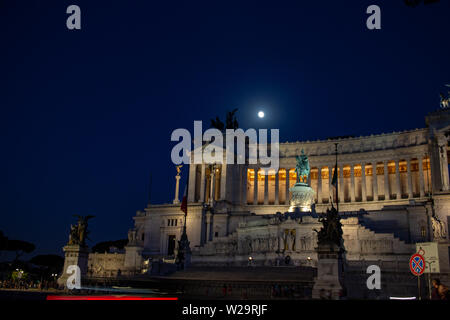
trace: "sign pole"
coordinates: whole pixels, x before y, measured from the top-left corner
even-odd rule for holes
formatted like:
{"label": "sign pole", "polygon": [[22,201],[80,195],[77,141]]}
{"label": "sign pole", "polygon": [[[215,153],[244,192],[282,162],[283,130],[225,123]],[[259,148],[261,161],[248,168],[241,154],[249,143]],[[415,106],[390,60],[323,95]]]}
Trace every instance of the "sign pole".
{"label": "sign pole", "polygon": [[420,279],[420,275],[418,275],[418,295],[419,295],[418,299],[421,300],[421,292]]}
{"label": "sign pole", "polygon": [[424,258],[421,254],[417,253],[416,253],[411,256],[409,264],[411,272],[413,273],[413,275],[417,276],[418,282],[418,299],[421,300],[421,288],[420,277],[424,272],[426,267],[426,263]]}
{"label": "sign pole", "polygon": [[432,297],[431,284],[431,269],[430,272],[428,274],[428,280],[429,294],[429,298],[431,301]]}

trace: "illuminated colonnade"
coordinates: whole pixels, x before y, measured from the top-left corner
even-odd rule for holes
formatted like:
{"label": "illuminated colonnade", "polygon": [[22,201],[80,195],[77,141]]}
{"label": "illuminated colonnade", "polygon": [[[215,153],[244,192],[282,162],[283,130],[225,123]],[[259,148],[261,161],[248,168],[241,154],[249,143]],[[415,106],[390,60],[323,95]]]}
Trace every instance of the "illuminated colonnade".
{"label": "illuminated colonnade", "polygon": [[[371,163],[338,164],[339,202],[359,202],[415,198],[423,197],[430,193],[430,162],[428,157],[414,158],[378,161]],[[293,168],[281,168],[276,172],[257,167],[247,169],[244,173],[245,177],[244,198],[247,204],[257,205],[266,204],[282,204],[287,205],[290,198],[289,189],[295,184],[296,174]],[[331,182],[334,171],[334,163],[329,165],[311,168],[310,185],[316,192],[316,203],[328,203],[331,196],[336,201],[334,189]],[[257,173],[255,181],[255,172]]]}

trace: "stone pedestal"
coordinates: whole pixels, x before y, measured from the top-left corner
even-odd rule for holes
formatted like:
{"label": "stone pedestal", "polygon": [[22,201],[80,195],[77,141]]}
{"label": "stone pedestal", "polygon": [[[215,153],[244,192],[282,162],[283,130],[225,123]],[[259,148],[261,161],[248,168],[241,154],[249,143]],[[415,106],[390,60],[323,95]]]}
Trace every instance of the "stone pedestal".
{"label": "stone pedestal", "polygon": [[141,247],[134,245],[130,245],[132,246],[126,246],[125,249],[125,253],[124,266],[125,270],[129,275],[133,275],[139,272],[140,272],[142,265],[143,261],[141,253],[142,253],[142,247]]}
{"label": "stone pedestal", "polygon": [[290,200],[290,205],[289,212],[297,212],[295,211],[307,212],[311,211],[311,206],[313,203],[315,194],[314,190],[305,183],[296,183],[293,187],[288,190],[293,194]]}
{"label": "stone pedestal", "polygon": [[67,245],[62,249],[65,253],[65,257],[63,270],[62,275],[58,278],[57,283],[62,286],[67,287],[67,280],[69,276],[74,273],[67,273],[67,268],[72,265],[77,265],[80,269],[81,280],[82,282],[88,271],[88,266],[89,248],[84,246],[76,245]]}
{"label": "stone pedestal", "polygon": [[317,268],[317,277],[314,284],[312,295],[312,299],[327,299],[338,300],[343,289],[342,285],[343,281],[342,272],[343,274],[343,265],[342,250],[334,244],[320,244],[316,250],[318,255]]}
{"label": "stone pedestal", "polygon": [[190,247],[190,243],[187,236],[185,228],[184,231],[179,242],[178,243],[178,251],[176,256],[176,260],[177,268],[182,270],[186,269],[190,266],[191,262],[191,255],[192,253]]}

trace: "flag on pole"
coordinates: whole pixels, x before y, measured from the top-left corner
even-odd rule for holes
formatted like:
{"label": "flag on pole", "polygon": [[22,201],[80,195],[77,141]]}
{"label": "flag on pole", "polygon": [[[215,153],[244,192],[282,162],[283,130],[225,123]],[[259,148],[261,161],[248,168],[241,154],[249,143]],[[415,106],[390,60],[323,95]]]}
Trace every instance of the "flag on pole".
{"label": "flag on pole", "polygon": [[336,166],[335,166],[333,175],[331,184],[336,188],[337,184],[337,163]]}
{"label": "flag on pole", "polygon": [[187,186],[186,184],[184,191],[183,198],[181,204],[181,209],[180,207],[181,211],[183,211],[186,215],[187,213]]}

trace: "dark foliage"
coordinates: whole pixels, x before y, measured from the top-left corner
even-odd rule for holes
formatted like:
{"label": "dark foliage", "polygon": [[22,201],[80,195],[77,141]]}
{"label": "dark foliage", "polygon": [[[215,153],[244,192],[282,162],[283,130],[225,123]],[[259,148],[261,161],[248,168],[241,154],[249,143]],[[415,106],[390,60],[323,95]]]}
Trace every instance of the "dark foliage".
{"label": "dark foliage", "polygon": [[36,248],[34,244],[26,241],[20,240],[11,240],[4,236],[3,232],[0,231],[0,251],[15,251],[16,255],[15,261],[16,260],[22,255],[25,253],[30,253],[36,249],[34,248]]}
{"label": "dark foliage", "polygon": [[29,262],[35,265],[51,268],[60,269],[63,267],[64,262],[64,258],[58,255],[49,254],[47,255],[38,255],[32,258]]}
{"label": "dark foliage", "polygon": [[128,243],[128,239],[119,239],[121,240],[107,241],[98,243],[92,247],[92,252],[104,253],[109,251],[110,247],[114,247],[118,249],[123,249],[126,245]]}
{"label": "dark foliage", "polygon": [[5,237],[2,231],[0,231],[0,251],[2,250],[6,250],[6,247],[8,239],[9,238]]}
{"label": "dark foliage", "polygon": [[238,110],[237,108],[233,110],[226,113],[226,120],[225,124],[220,120],[218,116],[217,115],[216,119],[211,119],[211,127],[223,131],[227,129],[237,129],[239,126],[235,114]]}

